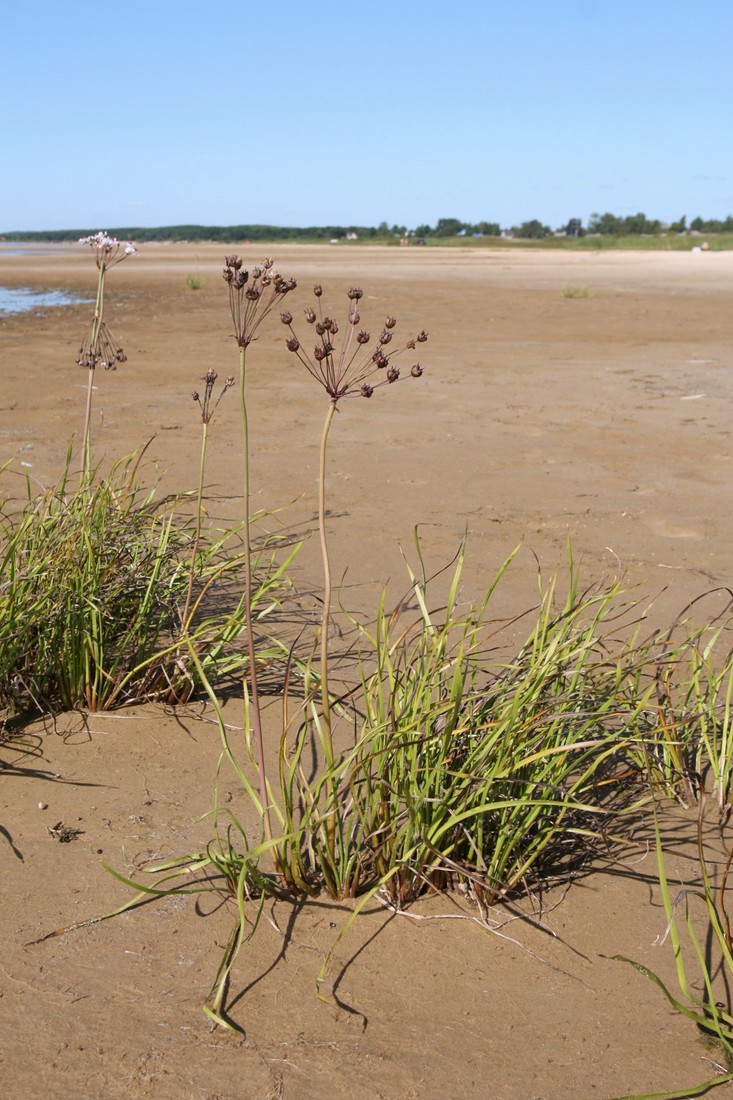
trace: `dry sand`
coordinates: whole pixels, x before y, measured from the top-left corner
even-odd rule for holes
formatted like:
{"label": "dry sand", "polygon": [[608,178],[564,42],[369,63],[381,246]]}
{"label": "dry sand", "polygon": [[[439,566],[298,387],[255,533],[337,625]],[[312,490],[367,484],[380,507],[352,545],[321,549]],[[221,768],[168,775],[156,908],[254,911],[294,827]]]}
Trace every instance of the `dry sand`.
{"label": "dry sand", "polygon": [[[424,901],[407,915],[391,916],[375,905],[339,946],[331,973],[337,1006],[316,999],[314,976],[348,910],[321,899],[296,913],[277,905],[234,969],[231,1012],[246,1038],[211,1032],[200,1010],[233,920],[226,907],[181,897],[30,947],[23,945],[60,926],[109,910],[130,894],[99,867],[100,858],[129,875],[147,859],[193,851],[208,838],[208,826],[195,820],[210,807],[218,748],[216,731],[202,707],[177,716],[146,708],[117,714],[64,717],[55,729],[31,727],[36,756],[7,753],[0,812],[4,911],[0,1016],[3,1095],[9,1098],[204,1100],[303,1100],[325,1096],[400,1100],[462,1096],[501,1100],[580,1100],[691,1084],[711,1075],[711,1053],[648,981],[609,956],[629,954],[674,981],[670,948],[652,946],[664,929],[653,856],[641,845],[548,900],[542,930],[516,919],[491,936],[468,920],[426,919],[457,912],[444,898]],[[657,597],[651,620],[665,624],[700,593],[729,584],[733,521],[728,505],[731,461],[733,253],[575,253],[287,246],[270,248],[281,271],[300,280],[292,312],[307,304],[315,280],[341,308],[348,285],[364,286],[363,319],[374,330],[388,311],[397,315],[401,334],[425,327],[424,376],[344,406],[333,427],[330,467],[332,554],[349,607],[367,615],[387,578],[399,593],[417,522],[430,567],[444,565],[468,530],[468,556],[462,598],[476,599],[512,548],[523,545],[495,603],[497,616],[514,614],[536,600],[536,554],[546,575],[564,564],[567,537],[588,584],[624,572],[642,599]],[[168,489],[191,488],[196,482],[200,426],[189,395],[210,366],[223,376],[237,369],[218,246],[148,246],[109,276],[107,321],[130,358],[117,372],[99,376],[94,409],[94,452],[103,465],[154,437],[147,455]],[[91,310],[89,304],[0,319],[0,461],[46,485],[56,479],[71,433],[81,433],[86,375],[73,362]],[[301,528],[312,523],[324,395],[282,347],[283,329],[275,322],[253,350],[250,362],[256,506],[284,509],[283,522]],[[94,293],[95,269],[81,248],[21,255],[0,250],[0,284]],[[227,397],[212,426],[208,481],[233,513],[241,477],[238,408]],[[318,582],[318,547],[309,539],[300,554],[295,577],[303,588]],[[672,873],[692,873],[683,842],[695,824],[680,813]],[[60,845],[47,830],[58,821],[84,830],[76,842]],[[568,285],[587,287],[592,297],[565,298]],[[205,278],[202,290],[187,289],[187,274]],[[238,250],[252,264],[262,253],[247,246]]]}

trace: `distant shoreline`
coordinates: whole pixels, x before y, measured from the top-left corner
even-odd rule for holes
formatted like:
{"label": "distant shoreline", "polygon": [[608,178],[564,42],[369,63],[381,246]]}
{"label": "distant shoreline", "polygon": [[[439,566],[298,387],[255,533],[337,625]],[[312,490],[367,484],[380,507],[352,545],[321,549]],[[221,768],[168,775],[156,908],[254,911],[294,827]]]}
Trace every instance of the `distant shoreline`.
{"label": "distant shoreline", "polygon": [[[614,237],[598,235],[590,235],[574,238],[552,236],[540,239],[493,237],[436,237],[421,239],[419,244],[407,237],[407,247],[411,249],[497,250],[556,250],[580,252],[605,251],[687,251],[704,247],[712,251],[733,250],[733,232],[721,233],[695,233]],[[306,236],[285,236],[279,235],[256,237],[243,235],[194,237],[166,235],[167,231],[164,227],[160,229],[112,229],[110,233],[120,239],[153,246],[198,245],[217,245],[238,248],[255,244],[265,246],[300,245],[328,245],[339,248],[389,247],[400,248],[403,242],[398,238],[366,236],[353,239]],[[0,255],[56,253],[77,244],[81,236],[89,235],[83,230],[0,234]]]}

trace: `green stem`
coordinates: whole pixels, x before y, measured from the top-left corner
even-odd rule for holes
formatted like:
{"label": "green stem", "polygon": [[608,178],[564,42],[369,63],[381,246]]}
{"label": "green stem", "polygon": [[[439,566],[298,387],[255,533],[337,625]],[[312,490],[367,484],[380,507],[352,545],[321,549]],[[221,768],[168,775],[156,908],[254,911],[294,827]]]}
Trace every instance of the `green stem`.
{"label": "green stem", "polygon": [[325,523],[325,488],[327,440],[336,407],[335,403],[331,401],[324,426],[320,447],[319,492],[319,528],[324,577],[324,589],[320,644],[322,731],[327,766],[332,767],[334,758],[331,721],[329,686],[329,652],[328,645],[332,592],[332,582]]}
{"label": "green stem", "polygon": [[243,346],[240,350],[240,397],[243,427],[243,473],[243,499],[245,534],[244,547],[246,632],[248,649],[250,693],[252,720],[258,772],[260,801],[262,805],[266,839],[271,840],[273,836],[270,813],[267,779],[264,755],[264,746],[257,678],[255,642],[252,620],[252,575],[250,533],[250,475],[248,422],[245,385],[246,377],[246,350]]}
{"label": "green stem", "polygon": [[[83,436],[83,444],[82,465],[80,471],[80,476],[84,484],[88,484],[91,476],[91,413],[95,368],[93,364],[89,369]],[[102,321],[104,305],[104,285],[106,269],[106,265],[102,262],[99,267],[98,283],[90,347],[91,353],[95,355]]]}
{"label": "green stem", "polygon": [[194,542],[192,551],[187,594],[184,611],[181,622],[181,635],[187,634],[189,625],[188,621],[192,597],[196,562],[200,540],[202,521],[202,510],[205,464],[207,444],[208,422],[203,420],[202,429],[202,440],[197,501],[196,524]]}

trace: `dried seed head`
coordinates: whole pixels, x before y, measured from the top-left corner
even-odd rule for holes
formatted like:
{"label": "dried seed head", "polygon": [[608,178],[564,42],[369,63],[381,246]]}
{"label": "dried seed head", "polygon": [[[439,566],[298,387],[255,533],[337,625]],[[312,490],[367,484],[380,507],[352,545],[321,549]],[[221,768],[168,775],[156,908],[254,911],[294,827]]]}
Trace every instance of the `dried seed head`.
{"label": "dried seed head", "polygon": [[193,391],[191,395],[192,399],[195,402],[199,402],[200,398],[198,391]]}
{"label": "dried seed head", "polygon": [[225,384],[225,389],[233,387],[235,383],[235,379],[233,375],[231,375],[226,377]]}
{"label": "dried seed head", "polygon": [[421,343],[427,341],[428,337],[428,333],[423,330],[417,335],[417,342]]}
{"label": "dried seed head", "polygon": [[[237,257],[227,256],[224,277],[228,283],[230,309],[234,326],[234,335],[239,347],[245,349],[256,337],[257,331],[269,312],[277,306],[284,295],[296,287],[296,279],[285,279],[273,269],[273,259],[268,258],[252,269],[251,274],[242,269]],[[292,320],[291,312],[287,311],[280,315],[283,323],[290,324]]]}
{"label": "dried seed head", "polygon": [[293,318],[291,311],[283,311],[280,315],[281,322],[286,325],[291,325]]}
{"label": "dried seed head", "polygon": [[[392,363],[406,348],[401,340],[399,347],[394,346],[394,331],[398,319],[392,314],[387,315],[378,337],[373,339],[369,331],[357,328],[361,320],[359,303],[364,294],[360,287],[350,287],[348,293],[347,329],[344,336],[338,341],[339,325],[332,316],[327,315],[323,303],[304,311],[306,322],[314,327],[318,339],[313,347],[313,341],[306,340],[305,348],[295,335],[289,310],[281,317],[290,327],[290,339],[285,342],[290,351],[298,351],[298,357],[311,375],[325,390],[334,407],[345,397],[359,395],[370,398],[380,386],[394,383],[401,377],[400,369]],[[414,337],[406,346],[414,348],[427,338],[427,333],[421,332],[419,337]],[[416,362],[410,370],[413,377],[418,377],[423,373],[420,364]],[[314,295],[320,299],[323,294],[322,286],[315,285]],[[373,377],[378,371],[383,372],[377,380]]]}
{"label": "dried seed head", "polygon": [[76,363],[93,371],[98,365],[107,370],[116,370],[117,364],[126,362],[127,358],[122,347],[118,345],[104,322],[93,319],[88,333],[80,347]]}
{"label": "dried seed head", "polygon": [[203,379],[208,385],[213,385],[217,378],[217,373],[214,369],[209,369]]}

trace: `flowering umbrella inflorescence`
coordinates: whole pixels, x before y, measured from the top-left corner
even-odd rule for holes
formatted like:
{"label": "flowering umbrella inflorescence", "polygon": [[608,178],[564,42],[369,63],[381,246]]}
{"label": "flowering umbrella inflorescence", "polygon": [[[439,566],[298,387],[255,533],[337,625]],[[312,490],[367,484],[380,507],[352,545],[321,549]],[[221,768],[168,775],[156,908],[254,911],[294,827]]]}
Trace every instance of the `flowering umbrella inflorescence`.
{"label": "flowering umbrella inflorescence", "polygon": [[89,245],[94,253],[99,275],[95,313],[88,332],[80,347],[76,362],[92,371],[99,365],[106,370],[115,370],[118,363],[126,362],[127,358],[122,347],[117,343],[103,320],[104,298],[104,279],[106,271],[129,256],[137,255],[137,250],[131,242],[123,242],[102,231],[87,237],[80,238],[79,243]]}
{"label": "flowering umbrella inflorescence", "polygon": [[131,255],[136,255],[138,250],[130,241],[120,241],[116,238],[109,236],[105,231],[100,231],[95,234],[78,239],[80,244],[87,244],[95,253],[97,266],[101,271],[103,267],[107,269]]}
{"label": "flowering umbrella inflorescence", "polygon": [[107,370],[115,370],[117,365],[126,361],[126,356],[122,348],[114,339],[103,319],[105,282],[107,270],[129,256],[137,255],[137,249],[130,241],[123,242],[101,231],[88,237],[80,238],[79,243],[88,245],[94,253],[99,274],[94,315],[89,329],[79,349],[76,362],[89,370],[83,439],[83,455],[80,474],[88,480],[91,470],[91,412],[94,371],[98,365]]}

